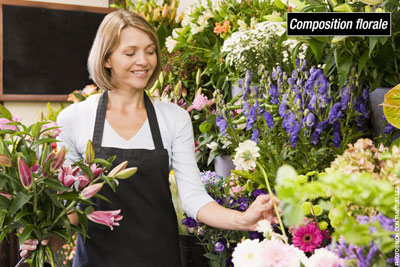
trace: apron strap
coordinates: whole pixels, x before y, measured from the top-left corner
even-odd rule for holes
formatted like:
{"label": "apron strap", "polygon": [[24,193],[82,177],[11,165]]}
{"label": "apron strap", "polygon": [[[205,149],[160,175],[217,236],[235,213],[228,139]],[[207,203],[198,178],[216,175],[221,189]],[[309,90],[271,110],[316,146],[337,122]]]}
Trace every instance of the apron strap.
{"label": "apron strap", "polygon": [[[92,141],[94,147],[101,147],[104,129],[104,125],[108,100],[108,92],[106,89],[102,95],[101,95],[99,103],[97,108],[95,124]],[[155,111],[154,107],[145,91],[144,96],[145,106],[154,145],[156,149],[164,149],[164,148],[159,128],[158,122]]]}

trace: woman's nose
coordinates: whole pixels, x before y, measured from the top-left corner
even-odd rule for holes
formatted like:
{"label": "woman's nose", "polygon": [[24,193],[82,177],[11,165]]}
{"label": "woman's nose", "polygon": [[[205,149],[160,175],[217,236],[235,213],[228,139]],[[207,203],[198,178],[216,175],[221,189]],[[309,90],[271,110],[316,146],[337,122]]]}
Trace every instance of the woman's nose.
{"label": "woman's nose", "polygon": [[139,52],[138,54],[137,52],[136,62],[134,62],[138,65],[147,65],[148,61],[148,60],[145,53],[143,52]]}

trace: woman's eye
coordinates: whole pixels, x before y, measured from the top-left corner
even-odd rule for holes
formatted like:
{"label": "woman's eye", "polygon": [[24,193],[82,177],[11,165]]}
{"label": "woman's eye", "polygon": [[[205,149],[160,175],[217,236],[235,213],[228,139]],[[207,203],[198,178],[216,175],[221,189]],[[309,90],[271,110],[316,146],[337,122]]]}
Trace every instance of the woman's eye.
{"label": "woman's eye", "polygon": [[129,57],[134,55],[134,53],[128,53],[124,55],[128,56],[129,56]]}
{"label": "woman's eye", "polygon": [[150,55],[152,55],[156,52],[152,51],[146,52]]}

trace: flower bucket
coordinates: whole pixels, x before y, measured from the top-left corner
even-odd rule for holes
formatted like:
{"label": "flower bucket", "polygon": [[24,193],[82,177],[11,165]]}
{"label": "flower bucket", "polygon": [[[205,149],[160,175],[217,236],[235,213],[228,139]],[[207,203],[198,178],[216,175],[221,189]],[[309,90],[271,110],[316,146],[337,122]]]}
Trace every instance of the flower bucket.
{"label": "flower bucket", "polygon": [[218,175],[223,177],[224,179],[228,176],[230,175],[230,171],[235,169],[235,165],[233,163],[232,157],[229,155],[221,155],[214,158],[214,163],[215,171]]}
{"label": "flower bucket", "polygon": [[198,239],[194,236],[186,235],[179,235],[180,250],[181,256],[181,266],[184,267],[207,267],[209,266],[207,258],[203,256],[206,252],[203,246],[200,244]]}
{"label": "flower bucket", "polygon": [[371,117],[373,133],[373,136],[376,137],[384,133],[385,125],[385,121],[383,117],[383,108],[380,104],[384,101],[384,95],[392,88],[376,88],[374,91],[370,92],[369,97],[370,104],[371,110]]}

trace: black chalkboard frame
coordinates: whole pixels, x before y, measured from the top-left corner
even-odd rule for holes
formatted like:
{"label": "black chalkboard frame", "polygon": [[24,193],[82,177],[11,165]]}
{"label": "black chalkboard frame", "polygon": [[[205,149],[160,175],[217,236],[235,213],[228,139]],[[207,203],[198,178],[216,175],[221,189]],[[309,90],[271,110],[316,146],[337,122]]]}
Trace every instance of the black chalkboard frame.
{"label": "black chalkboard frame", "polygon": [[43,2],[28,1],[18,0],[0,0],[0,101],[67,101],[68,95],[37,94],[11,94],[3,93],[3,5],[16,6],[31,7],[35,7],[47,9],[65,10],[72,11],[77,11],[93,13],[99,13],[106,14],[111,12],[115,10],[115,9],[99,7],[63,4]]}

